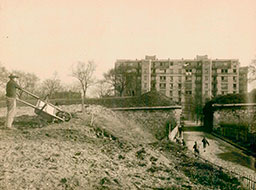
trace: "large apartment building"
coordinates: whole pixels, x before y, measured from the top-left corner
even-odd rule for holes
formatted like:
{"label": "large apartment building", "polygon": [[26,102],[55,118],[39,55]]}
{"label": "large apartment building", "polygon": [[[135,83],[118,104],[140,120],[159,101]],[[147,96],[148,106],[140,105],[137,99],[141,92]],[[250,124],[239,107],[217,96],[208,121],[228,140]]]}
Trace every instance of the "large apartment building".
{"label": "large apartment building", "polygon": [[247,92],[247,74],[248,70],[247,67],[240,68],[240,64],[238,59],[209,59],[207,55],[202,56],[198,56],[194,59],[157,59],[156,56],[146,56],[145,59],[137,60],[117,60],[115,64],[116,67],[120,65],[129,65],[137,68],[137,73],[136,84],[140,84],[138,90],[138,85],[133,85],[125,90],[125,95],[135,94],[136,95],[144,93],[154,89],[161,92],[172,99],[174,101],[183,105],[187,105],[187,110],[189,113],[189,102],[196,102],[200,105],[204,104],[206,100],[216,96],[217,95],[223,95],[233,93],[238,93]]}

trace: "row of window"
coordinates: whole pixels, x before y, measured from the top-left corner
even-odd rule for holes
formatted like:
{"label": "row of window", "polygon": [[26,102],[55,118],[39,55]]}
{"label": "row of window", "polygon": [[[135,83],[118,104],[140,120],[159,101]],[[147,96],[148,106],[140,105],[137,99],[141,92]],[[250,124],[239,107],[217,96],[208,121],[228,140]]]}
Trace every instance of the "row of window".
{"label": "row of window", "polygon": [[[182,69],[175,70],[173,69],[169,69],[169,73],[171,74],[175,73],[182,74]],[[193,69],[186,69],[185,72],[186,75],[192,75],[192,73],[195,73],[191,70]],[[229,69],[221,69],[221,73],[224,74],[230,73],[228,71],[228,70]],[[167,69],[159,69],[159,73],[167,73]],[[152,73],[156,73],[156,69],[155,68],[151,68]],[[197,68],[196,73],[202,73],[202,70],[198,69]],[[209,71],[210,70],[206,69],[205,68],[204,73],[209,73]],[[237,73],[237,69],[233,69],[233,73]],[[216,73],[217,73],[217,70],[215,69],[211,72]],[[146,69],[144,69],[144,73],[147,73],[148,70]]]}
{"label": "row of window", "polygon": [[[222,82],[221,87],[227,89],[228,87],[228,83],[223,83]],[[159,86],[161,88],[166,88],[166,83],[160,83]],[[185,87],[188,88],[192,87],[192,84],[185,84]],[[170,83],[170,88],[173,88],[174,87],[174,83]],[[181,83],[178,83],[178,87],[179,89],[183,86],[182,85]],[[208,89],[209,85],[208,83],[205,83],[205,88]],[[233,88],[237,88],[237,84],[235,82],[233,85]],[[215,84],[212,86],[215,88],[218,86]]]}
{"label": "row of window", "polygon": [[[221,91],[221,94],[224,95],[228,94],[228,91]],[[237,92],[238,91],[233,91],[233,94],[236,94]]]}
{"label": "row of window", "polygon": [[[202,70],[201,69],[197,69],[196,72],[192,72],[194,71],[191,69],[186,69],[184,70],[186,75],[192,75],[192,73],[198,73],[202,73]],[[168,69],[169,71],[168,73],[172,74],[176,73],[180,74],[184,73],[182,71],[182,69]],[[237,69],[233,69],[233,72],[229,72],[228,69],[221,69],[221,73],[223,74],[232,73],[237,73]],[[167,73],[167,69],[159,69],[159,73]],[[208,74],[210,69],[206,68],[204,69],[204,73]],[[156,68],[151,68],[151,72],[154,73],[156,73]],[[148,69],[146,67],[144,70],[143,68],[143,73],[148,73]],[[213,69],[212,72],[214,74],[216,74],[217,73],[217,69]]]}
{"label": "row of window", "polygon": [[[228,69],[221,69],[221,73],[228,73]],[[233,69],[233,73],[237,73],[237,69]]]}
{"label": "row of window", "polygon": [[[222,83],[221,85],[221,89],[223,90],[228,89],[228,83]],[[166,89],[166,83],[159,83],[159,88],[162,89]],[[186,84],[185,83],[185,87],[186,89],[190,89],[192,88],[192,84],[190,83]],[[175,85],[174,83],[170,83],[169,86],[170,84],[170,89],[173,89]],[[238,86],[237,85],[235,82],[233,85],[233,89],[236,90]],[[180,83],[178,83],[178,89],[181,89],[182,88],[182,84]],[[205,83],[205,89],[208,89],[209,88],[209,84],[207,83]],[[216,89],[217,87],[217,85],[215,84],[212,85],[213,89]],[[147,83],[144,83],[144,88],[147,88]]]}
{"label": "row of window", "polygon": [[[166,88],[166,83],[160,83],[159,86],[161,89]],[[174,86],[174,85],[172,82],[170,85],[171,90],[173,88]],[[179,83],[178,86],[178,87],[180,90],[182,86],[183,85]]]}
{"label": "row of window", "polygon": [[[153,62],[153,66],[155,67],[156,66],[166,67],[173,66],[174,64],[174,62],[170,61],[172,62],[167,61],[169,62]],[[185,62],[181,61],[179,62],[175,62],[175,64],[184,64],[184,66],[200,66],[202,65],[200,61],[196,62]],[[224,66],[228,66],[232,63],[229,61],[227,62],[213,62],[213,67]],[[236,65],[236,64],[234,63],[232,64],[235,69]]]}
{"label": "row of window", "polygon": [[[171,89],[175,86],[174,85],[173,83],[170,83],[170,87]],[[178,83],[178,88],[181,89],[182,85],[183,84]],[[161,84],[162,84],[162,86],[166,87],[166,85],[163,85],[166,83],[161,83],[160,84],[160,88],[161,88]]]}
{"label": "row of window", "polygon": [[[192,95],[192,91],[185,91],[185,94],[188,95]],[[223,90],[222,92],[221,90],[221,94],[228,94],[228,91]],[[182,92],[180,91],[178,91],[178,95],[181,96],[182,94]],[[173,91],[169,91],[171,97],[172,95],[173,97]],[[208,95],[209,91],[205,91],[205,95]],[[233,92],[234,94],[238,92],[234,90]]]}
{"label": "row of window", "polygon": [[[228,81],[228,77],[226,76],[221,76],[221,81]],[[186,81],[190,81],[192,80],[192,76],[186,76],[185,79]],[[160,80],[163,81],[165,81],[167,77],[165,76],[160,76]],[[200,81],[201,80],[201,76],[197,76],[196,79],[196,80]],[[206,76],[204,77],[205,81],[207,81],[210,79],[208,78],[210,77]],[[233,81],[237,81],[237,77],[235,76],[233,76]],[[170,78],[170,81],[173,81],[173,76],[168,77]],[[216,81],[217,79],[217,77],[213,77],[213,81]],[[144,76],[144,80],[147,80],[147,76]],[[179,76],[179,80],[180,82],[182,77],[180,76]]]}
{"label": "row of window", "polygon": [[[174,64],[174,62],[161,62],[158,64],[153,62],[153,67],[159,66],[162,67],[166,67],[173,66]],[[180,62],[176,62],[175,65],[177,65],[177,64],[181,65],[184,64],[184,66],[191,66],[191,65],[195,66],[199,66],[202,64],[200,62],[196,63],[186,62],[187,63]]]}
{"label": "row of window", "polygon": [[[222,89],[228,89],[228,83],[222,83],[221,86]],[[233,85],[234,90],[235,89],[237,88],[237,84],[235,82]],[[205,83],[205,87],[207,90],[208,86],[208,83]],[[215,84],[214,83],[213,88],[217,88],[217,85]]]}
{"label": "row of window", "polygon": [[[192,91],[186,91],[185,94],[188,95],[192,95]],[[228,94],[228,91],[221,91],[221,94],[224,95]],[[178,91],[179,98],[181,99],[181,93],[182,95],[181,91]],[[172,99],[173,95],[173,91],[170,91],[170,96]],[[205,91],[204,95],[208,96],[209,94],[208,95],[209,91]],[[233,94],[236,94],[237,92],[238,91],[233,91]]]}
{"label": "row of window", "polygon": [[[227,81],[228,79],[228,77],[226,76],[222,76],[221,79],[223,81]],[[235,76],[233,76],[233,81],[237,81],[237,77]],[[216,81],[217,79],[217,77],[213,77],[213,81]]]}

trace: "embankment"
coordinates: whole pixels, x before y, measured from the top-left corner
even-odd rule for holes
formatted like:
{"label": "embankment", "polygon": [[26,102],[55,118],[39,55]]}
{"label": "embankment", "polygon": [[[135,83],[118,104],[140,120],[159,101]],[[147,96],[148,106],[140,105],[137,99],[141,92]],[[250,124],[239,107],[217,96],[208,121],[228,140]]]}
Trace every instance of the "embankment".
{"label": "embankment", "polygon": [[[148,124],[138,121],[132,113],[127,113],[115,112],[100,106],[91,106],[87,108],[87,113],[84,115],[75,111],[81,107],[71,106],[65,110],[73,112],[74,117],[70,122],[50,124],[43,126],[36,126],[31,127],[29,120],[26,122],[27,117],[23,115],[22,122],[16,122],[15,126],[18,130],[5,130],[1,124],[0,143],[0,189],[82,189],[109,189],[113,190],[122,189],[236,189],[242,189],[240,183],[237,178],[224,172],[219,170],[213,166],[202,162],[194,157],[193,154],[180,146],[165,140],[160,141],[155,138],[155,135],[145,128]],[[138,119],[145,116],[142,112]],[[159,114],[159,121],[161,118],[161,114]],[[31,116],[31,122],[34,116]]]}

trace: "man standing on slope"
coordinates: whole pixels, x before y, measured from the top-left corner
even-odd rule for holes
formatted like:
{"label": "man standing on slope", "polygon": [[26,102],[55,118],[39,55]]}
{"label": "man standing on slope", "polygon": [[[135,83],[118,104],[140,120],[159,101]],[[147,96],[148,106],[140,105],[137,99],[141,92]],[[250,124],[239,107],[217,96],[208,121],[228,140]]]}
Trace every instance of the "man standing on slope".
{"label": "man standing on slope", "polygon": [[16,83],[15,79],[18,78],[18,77],[12,74],[9,77],[10,79],[7,84],[6,87],[6,98],[7,110],[6,127],[9,129],[15,129],[12,126],[13,121],[15,116],[16,110],[16,89],[22,90],[21,89],[21,87]]}

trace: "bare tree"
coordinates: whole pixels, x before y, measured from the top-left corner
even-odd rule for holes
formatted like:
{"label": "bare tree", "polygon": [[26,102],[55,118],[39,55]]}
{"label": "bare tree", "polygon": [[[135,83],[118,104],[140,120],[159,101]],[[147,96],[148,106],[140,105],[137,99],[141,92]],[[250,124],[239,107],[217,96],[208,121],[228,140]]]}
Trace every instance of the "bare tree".
{"label": "bare tree", "polygon": [[[18,83],[23,89],[28,90],[28,91],[33,93],[37,90],[37,86],[39,82],[40,79],[33,73],[28,73],[21,71],[16,70],[12,72],[14,73],[14,74],[18,76],[19,76]],[[22,95],[22,91],[19,91],[18,94],[20,96]]]}
{"label": "bare tree", "polygon": [[62,89],[61,82],[57,75],[57,73],[56,71],[53,75],[53,77],[48,79],[44,80],[42,84],[42,92],[43,90],[42,94],[44,95],[48,94],[47,95],[50,97],[56,92],[61,90]]}
{"label": "bare tree", "polygon": [[248,69],[249,73],[249,82],[251,83],[255,81],[256,79],[256,56],[255,59],[253,59],[249,65]]}
{"label": "bare tree", "polygon": [[132,67],[128,65],[120,65],[108,71],[108,72],[104,74],[105,81],[112,85],[114,88],[117,93],[118,91],[119,96],[123,96],[124,92],[132,86],[136,86],[137,85],[133,83],[136,82],[136,78],[137,72],[136,68]]}
{"label": "bare tree", "polygon": [[3,66],[0,64],[0,85],[1,87],[5,86],[6,82],[8,81],[8,77],[9,73],[7,69]]}
{"label": "bare tree", "polygon": [[114,94],[114,90],[111,84],[108,83],[104,80],[99,80],[96,85],[96,87],[94,91],[97,96],[101,98],[104,97],[108,97],[113,95]]}
{"label": "bare tree", "polygon": [[80,82],[82,94],[82,110],[84,114],[84,103],[87,91],[89,87],[93,84],[94,84],[93,74],[96,68],[96,65],[91,61],[87,62],[89,63],[79,62],[77,63],[75,67],[72,68],[72,76],[78,80]]}
{"label": "bare tree", "polygon": [[80,92],[80,83],[77,81],[73,82],[71,84],[67,84],[64,86],[64,90],[69,91],[76,92]]}

